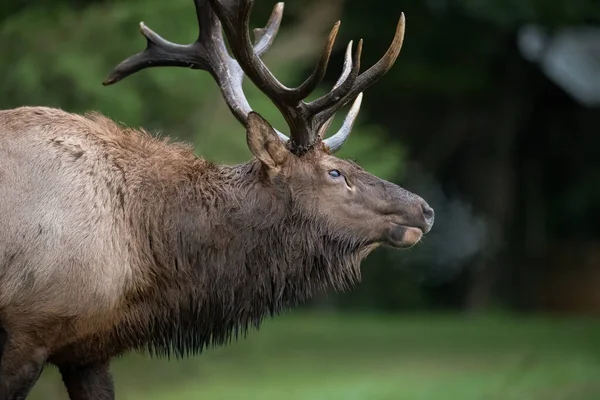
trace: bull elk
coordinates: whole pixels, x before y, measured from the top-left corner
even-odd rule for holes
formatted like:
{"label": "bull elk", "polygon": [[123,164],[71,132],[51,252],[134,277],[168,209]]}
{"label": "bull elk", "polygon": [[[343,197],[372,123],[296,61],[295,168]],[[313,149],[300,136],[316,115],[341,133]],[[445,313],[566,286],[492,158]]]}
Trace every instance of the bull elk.
{"label": "bull elk", "polygon": [[[330,92],[312,101],[304,101],[323,79],[339,25],[335,23],[313,73],[299,86],[291,89],[278,82],[260,58],[272,44],[282,19],[283,3],[276,5],[264,29],[255,29],[252,42],[248,26],[253,0],[195,0],[200,32],[197,40],[188,46],[169,42],[141,23],[141,31],[148,41],[146,49],[119,64],[103,84],[109,85],[149,66],[179,66],[208,71],[215,78],[232,113],[245,128],[247,144],[254,157],[246,163],[234,166],[214,164],[196,156],[189,146],[161,140],[140,129],[127,129],[96,113],[77,115],[53,108],[25,107],[0,111],[0,313],[1,328],[0,400],[25,399],[46,364],[57,365],[71,400],[115,399],[109,365],[111,358],[135,349],[155,354],[183,356],[199,353],[208,346],[225,345],[231,338],[261,324],[264,318],[303,301],[319,291],[344,289],[360,280],[360,262],[380,243],[407,249],[431,229],[435,213],[421,197],[370,174],[354,163],[333,156],[348,137],[359,110],[362,92],[390,69],[399,54],[404,34],[404,17],[402,13],[391,46],[376,64],[359,74],[362,42],[348,44],[341,75]],[[271,99],[289,126],[289,139],[251,109],[241,87],[244,74]],[[336,112],[354,101],[339,131],[325,139],[325,134]]]}

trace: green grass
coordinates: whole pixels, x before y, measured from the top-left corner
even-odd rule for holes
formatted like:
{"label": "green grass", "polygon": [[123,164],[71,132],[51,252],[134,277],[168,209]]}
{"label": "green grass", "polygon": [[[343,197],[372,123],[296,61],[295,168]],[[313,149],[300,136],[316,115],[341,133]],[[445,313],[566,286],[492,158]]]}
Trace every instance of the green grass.
{"label": "green grass", "polygon": [[[600,320],[496,317],[384,315],[350,315],[293,313],[266,323],[259,332],[252,332],[249,337],[224,348],[212,350],[196,358],[180,360],[159,360],[133,354],[113,363],[118,399],[135,400],[189,400],[193,399],[212,400],[275,400],[347,400],[446,399],[585,400],[600,399]],[[34,400],[67,398],[57,372],[48,367],[31,396]]]}

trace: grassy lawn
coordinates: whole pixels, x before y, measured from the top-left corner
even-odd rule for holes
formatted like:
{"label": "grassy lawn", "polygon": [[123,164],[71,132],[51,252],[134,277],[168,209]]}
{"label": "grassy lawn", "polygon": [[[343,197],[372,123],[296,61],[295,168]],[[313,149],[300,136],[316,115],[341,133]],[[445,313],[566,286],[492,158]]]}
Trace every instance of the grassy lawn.
{"label": "grassy lawn", "polygon": [[[217,400],[275,400],[348,400],[437,399],[600,400],[600,321],[580,319],[446,316],[309,314],[296,312],[267,322],[259,332],[252,332],[248,338],[224,348],[215,349],[193,359],[177,360],[158,360],[139,355],[128,356],[113,363],[118,399],[135,400]],[[31,398],[35,400],[65,399],[66,395],[55,370],[47,367]]]}

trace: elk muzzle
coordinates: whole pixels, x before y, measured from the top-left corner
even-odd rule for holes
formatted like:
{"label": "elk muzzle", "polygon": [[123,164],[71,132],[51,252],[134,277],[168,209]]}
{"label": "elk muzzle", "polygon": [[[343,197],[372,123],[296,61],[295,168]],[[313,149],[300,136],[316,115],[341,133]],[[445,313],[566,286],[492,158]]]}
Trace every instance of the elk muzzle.
{"label": "elk muzzle", "polygon": [[392,222],[392,226],[389,230],[385,241],[390,245],[397,248],[410,248],[419,242],[424,235],[430,231],[434,223],[435,215],[433,208],[428,205],[426,201],[416,195],[412,195],[409,204],[405,203],[400,214],[403,217],[398,221]]}

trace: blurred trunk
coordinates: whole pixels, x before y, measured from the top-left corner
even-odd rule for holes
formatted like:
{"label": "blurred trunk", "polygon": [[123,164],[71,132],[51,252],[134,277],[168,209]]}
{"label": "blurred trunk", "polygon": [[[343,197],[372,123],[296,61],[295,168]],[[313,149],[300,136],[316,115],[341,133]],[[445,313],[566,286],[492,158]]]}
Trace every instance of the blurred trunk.
{"label": "blurred trunk", "polygon": [[542,260],[547,250],[547,233],[546,228],[547,218],[546,201],[544,197],[544,160],[535,153],[527,152],[524,157],[520,183],[521,199],[517,219],[524,222],[519,226],[511,228],[516,234],[520,232],[524,239],[520,246],[513,245],[513,253],[519,258],[513,262],[505,272],[506,284],[504,296],[513,308],[524,311],[539,309],[539,286],[544,277],[544,264]]}
{"label": "blurred trunk", "polygon": [[481,126],[497,127],[485,133],[482,129],[472,133],[486,135],[482,140],[477,140],[470,150],[471,156],[470,161],[463,164],[463,179],[477,209],[491,221],[488,225],[491,245],[471,270],[470,287],[466,296],[466,309],[473,311],[485,309],[490,305],[500,270],[508,260],[508,254],[504,252],[505,242],[509,240],[507,233],[515,214],[516,202],[517,179],[515,146],[517,134],[521,131],[523,117],[528,111],[526,99],[518,93],[506,91],[491,108],[490,112],[479,112]]}

